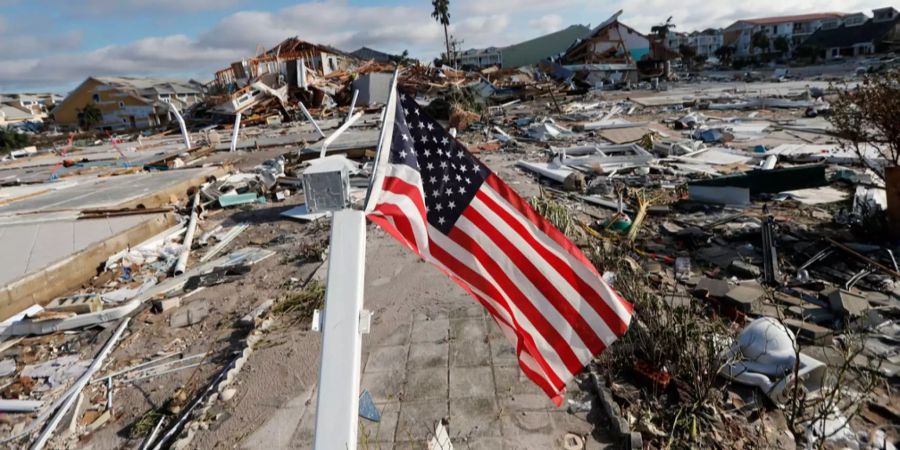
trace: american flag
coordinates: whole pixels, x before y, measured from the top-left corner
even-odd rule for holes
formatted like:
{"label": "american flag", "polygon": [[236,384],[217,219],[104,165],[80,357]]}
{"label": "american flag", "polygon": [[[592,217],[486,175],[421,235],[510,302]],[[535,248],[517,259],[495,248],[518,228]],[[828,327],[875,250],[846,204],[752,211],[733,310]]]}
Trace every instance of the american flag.
{"label": "american flag", "polygon": [[581,251],[431,118],[409,96],[394,94],[387,104],[382,137],[382,152],[367,207],[368,217],[422,258],[438,267],[484,306],[515,347],[520,369],[560,406],[566,385],[588,363],[628,329],[633,306],[607,285]]}

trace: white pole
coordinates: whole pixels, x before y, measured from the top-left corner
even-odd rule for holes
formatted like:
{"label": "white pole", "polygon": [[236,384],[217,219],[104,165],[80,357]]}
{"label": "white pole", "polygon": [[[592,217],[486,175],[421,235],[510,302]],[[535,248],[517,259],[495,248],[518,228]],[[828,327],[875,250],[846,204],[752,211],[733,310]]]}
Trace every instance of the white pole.
{"label": "white pole", "polygon": [[346,121],[347,120],[349,121],[353,114],[354,109],[357,101],[359,91],[358,90],[354,90],[347,117]]}
{"label": "white pole", "polygon": [[364,203],[364,210],[369,213],[374,209],[375,203],[372,194],[380,191],[384,175],[384,171],[378,169],[383,167],[387,162],[393,135],[393,127],[396,113],[397,103],[397,81],[399,77],[399,66],[395,71],[391,83],[391,87],[386,105],[381,118],[382,124],[375,159],[375,165],[373,169]]}
{"label": "white pole", "polygon": [[185,121],[175,106],[170,103],[167,103],[168,107],[174,114],[179,124],[183,137],[185,144],[185,149],[190,149],[191,147],[190,137],[186,127]]}
{"label": "white pole", "polygon": [[324,318],[321,328],[323,332],[314,442],[315,450],[332,450],[336,449],[353,450],[357,448],[362,333],[360,327],[360,317],[363,305],[366,229],[364,212],[356,210],[343,210],[333,212]]}
{"label": "white pole", "polygon": [[300,105],[301,110],[305,116],[313,125],[318,133],[322,138],[326,137],[317,123],[302,102],[299,102],[299,107]]}
{"label": "white pole", "polygon": [[42,449],[52,435],[62,418],[67,412],[91,378],[99,369],[129,324],[130,318],[126,317],[119,326],[96,357],[88,368],[82,375],[75,384],[67,393],[70,393],[63,404],[59,408],[49,423],[31,446],[31,450],[38,450]]}
{"label": "white pole", "polygon": [[238,139],[241,120],[242,116],[242,112],[237,112],[235,118],[233,134],[230,148],[230,152],[235,152],[237,144]]}
{"label": "white pole", "polygon": [[185,272],[187,262],[190,252],[198,220],[200,194],[198,190],[193,199],[191,216],[188,225],[183,242],[183,247],[176,264],[174,271],[175,276],[181,275]]}

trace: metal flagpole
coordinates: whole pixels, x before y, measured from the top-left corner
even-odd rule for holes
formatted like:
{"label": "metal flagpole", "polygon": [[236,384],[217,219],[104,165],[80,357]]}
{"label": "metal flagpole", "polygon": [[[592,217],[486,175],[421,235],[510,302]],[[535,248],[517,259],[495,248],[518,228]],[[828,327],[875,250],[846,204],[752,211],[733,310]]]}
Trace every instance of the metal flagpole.
{"label": "metal flagpole", "polygon": [[379,144],[376,150],[375,162],[364,202],[364,211],[367,213],[372,211],[375,203],[372,199],[372,193],[380,190],[381,182],[384,177],[383,171],[379,170],[387,161],[392,140],[394,119],[396,114],[397,90],[397,84],[400,68],[398,67],[395,71],[392,79],[387,102],[382,117],[382,127],[379,140]]}
{"label": "metal flagpole", "polygon": [[[361,371],[361,355],[362,335],[369,330],[370,314],[363,310],[366,226],[365,211],[345,209],[333,213],[330,241],[324,317],[313,317],[313,328],[322,332],[322,343],[314,442],[314,450],[331,450],[338,449],[355,450],[358,444],[359,390]],[[393,126],[393,111],[396,107],[396,72],[395,72],[379,142],[373,179],[379,165],[379,161],[385,147],[389,149]],[[328,139],[332,140],[347,127],[341,127]]]}

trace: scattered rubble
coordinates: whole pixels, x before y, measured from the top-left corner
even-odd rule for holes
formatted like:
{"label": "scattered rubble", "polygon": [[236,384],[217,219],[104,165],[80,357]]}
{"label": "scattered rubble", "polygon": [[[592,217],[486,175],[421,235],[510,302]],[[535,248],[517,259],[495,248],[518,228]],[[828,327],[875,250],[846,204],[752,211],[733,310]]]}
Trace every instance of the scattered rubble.
{"label": "scattered rubble", "polygon": [[[739,448],[743,446],[814,446],[823,441],[860,449],[897,442],[895,393],[900,365],[900,289],[896,242],[885,237],[885,214],[896,206],[897,183],[882,179],[837,137],[824,116],[841,91],[816,80],[730,84],[703,80],[652,87],[630,59],[590,68],[581,43],[568,51],[568,65],[584,65],[569,77],[558,76],[569,69],[549,64],[476,72],[413,64],[399,72],[398,87],[452,129],[457,137],[581,247],[635,309],[635,321],[627,335],[596,360],[589,373],[602,413],[596,423],[633,448]],[[306,326],[323,299],[324,287],[317,278],[327,246],[327,208],[360,204],[365,197],[380,129],[380,114],[395,68],[392,64],[360,61],[339,51],[294,39],[217,73],[217,92],[188,113],[183,137],[127,135],[9,162],[0,169],[19,180],[0,190],[0,225],[11,230],[27,219],[105,224],[115,235],[104,234],[40,267],[4,311],[0,365],[0,432],[4,446],[73,446],[96,440],[105,447],[186,448],[224,414],[218,401],[237,405],[245,387],[234,380],[273,324]],[[122,198],[63,203],[66,191],[89,193],[119,181]],[[152,408],[131,394],[152,385]],[[870,142],[866,159],[879,158],[882,142]],[[139,195],[129,192],[137,182],[154,183]],[[568,445],[584,445],[583,437],[572,434]],[[596,31],[585,43],[603,41]]]}

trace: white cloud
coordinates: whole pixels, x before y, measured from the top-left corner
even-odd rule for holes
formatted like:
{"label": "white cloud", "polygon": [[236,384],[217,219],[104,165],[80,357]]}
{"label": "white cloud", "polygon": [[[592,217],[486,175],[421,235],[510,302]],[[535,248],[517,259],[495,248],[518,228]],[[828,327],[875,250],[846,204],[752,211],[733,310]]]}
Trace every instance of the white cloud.
{"label": "white cloud", "polygon": [[559,14],[549,14],[529,21],[528,25],[532,28],[536,29],[542,33],[550,33],[564,29],[563,19]]}
{"label": "white cloud", "polygon": [[70,51],[78,48],[81,44],[82,34],[78,32],[63,33],[65,34],[40,36],[32,34],[12,34],[4,36],[0,34],[0,54],[6,59],[13,59],[32,56],[37,54],[60,51]]}
{"label": "white cloud", "polygon": [[[0,53],[5,58],[0,66],[0,89],[16,89],[35,86],[74,86],[90,75],[185,75],[209,79],[214,71],[236,60],[255,54],[258,46],[269,48],[290,36],[351,51],[364,45],[388,52],[408,50],[413,57],[429,60],[443,49],[443,30],[430,16],[432,8],[429,2],[413,0],[406,6],[379,6],[351,3],[346,0],[323,0],[301,3],[274,11],[246,10],[228,15],[209,28],[190,30],[178,35],[150,37],[88,51],[80,51],[81,33],[53,34],[53,20],[79,20],[62,14],[77,7],[120,14],[118,20],[128,20],[126,13],[168,15],[174,12],[193,12],[251,3],[247,0],[86,0],[82,2],[51,0],[62,9],[59,19],[49,19],[43,32],[36,32],[7,17],[0,16]],[[623,9],[622,21],[644,33],[671,15],[678,31],[700,30],[709,27],[726,27],[736,19],[827,11],[856,12],[884,6],[884,0],[759,0],[738,4],[705,0],[615,0],[604,2],[593,0],[458,0],[451,3],[451,33],[464,41],[463,48],[509,45],[575,24],[599,24],[619,9]],[[8,4],[17,0],[0,0],[0,4]]]}
{"label": "white cloud", "polygon": [[275,12],[245,11],[228,16],[210,30],[201,34],[198,40],[207,45],[253,50],[258,44],[268,47],[290,36],[297,36],[302,39],[352,50],[362,46],[380,47],[388,51],[399,51],[408,48],[412,54],[417,50],[431,49],[433,42],[443,36],[441,28],[431,19],[424,7],[352,6],[343,1],[320,1],[292,6]]}
{"label": "white cloud", "polygon": [[83,0],[74,2],[70,0],[53,0],[49,2],[54,4],[54,8],[64,10],[66,16],[103,15],[107,16],[111,14],[123,15],[136,13],[151,14],[192,13],[206,11],[222,10],[247,2],[243,0]]}

